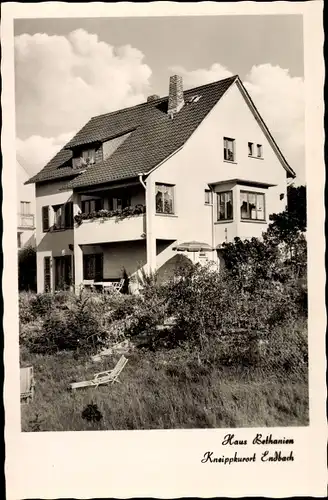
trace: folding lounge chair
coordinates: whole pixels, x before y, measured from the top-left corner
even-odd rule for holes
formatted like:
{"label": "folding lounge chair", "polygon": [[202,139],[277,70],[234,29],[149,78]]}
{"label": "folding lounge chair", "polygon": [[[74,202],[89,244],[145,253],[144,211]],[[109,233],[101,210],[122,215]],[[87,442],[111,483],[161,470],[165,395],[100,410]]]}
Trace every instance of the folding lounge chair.
{"label": "folding lounge chair", "polygon": [[20,397],[21,403],[26,404],[33,400],[34,394],[34,384],[35,386],[33,368],[31,365],[30,367],[20,368]]}
{"label": "folding lounge chair", "polygon": [[120,359],[117,363],[114,369],[105,371],[95,374],[93,380],[71,383],[69,388],[74,389],[91,386],[98,387],[99,385],[111,383],[112,384],[115,382],[121,382],[118,378],[123,369],[128,361],[129,360],[122,355]]}

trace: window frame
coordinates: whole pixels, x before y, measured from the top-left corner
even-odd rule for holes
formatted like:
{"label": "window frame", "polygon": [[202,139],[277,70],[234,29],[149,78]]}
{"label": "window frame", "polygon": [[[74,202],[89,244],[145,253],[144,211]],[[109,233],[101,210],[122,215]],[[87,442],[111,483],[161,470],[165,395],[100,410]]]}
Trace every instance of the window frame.
{"label": "window frame", "polygon": [[[100,198],[92,198],[94,199],[82,200],[81,204],[82,212],[83,213],[89,214],[95,212],[96,212],[102,209],[103,209],[104,204],[104,200]],[[94,202],[94,210],[91,210],[91,203]],[[86,208],[89,204],[89,208],[87,212],[86,209]]]}
{"label": "window frame", "polygon": [[[217,220],[218,222],[225,221],[233,221],[234,219],[233,195],[233,190],[226,190],[228,191],[217,192]],[[231,209],[232,209],[231,213],[231,217],[227,217],[227,201],[223,202],[225,203],[225,216],[224,218],[220,218],[220,210],[221,202],[220,200],[221,196],[226,195],[226,194],[230,194],[231,198]]]}
{"label": "window frame", "polygon": [[259,158],[263,158],[263,148],[262,144],[258,144],[256,145],[257,151],[257,156],[255,157]]}
{"label": "window frame", "polygon": [[[53,231],[61,231],[71,229],[73,229],[74,225],[73,208],[73,202],[67,202],[63,204],[52,205],[52,208],[54,216],[54,222],[52,227]],[[59,224],[57,224],[57,213],[60,209],[60,213],[59,219],[60,217]]]}
{"label": "window frame", "polygon": [[[204,192],[205,199],[204,202],[205,205],[213,205],[213,193],[211,189],[205,189]],[[207,195],[209,195],[208,198],[208,202],[207,199]]]}
{"label": "window frame", "polygon": [[[236,162],[236,148],[235,139],[230,137],[223,137],[223,157],[224,161],[232,163]],[[232,148],[232,159],[227,158],[226,156],[229,156],[228,154],[226,155],[226,150],[227,152],[229,151],[227,142],[231,142]]]}
{"label": "window frame", "polygon": [[[251,221],[251,222],[255,221],[266,222],[266,204],[265,193],[256,191],[252,191],[240,190],[239,194],[240,206],[240,220],[243,221]],[[253,218],[251,216],[251,211],[249,208],[250,203],[249,202],[249,195],[251,195],[255,196],[255,207],[258,207],[257,206],[257,197],[258,195],[263,196],[263,218],[257,218],[259,217]],[[247,197],[247,204],[249,216],[248,217],[242,216],[241,207],[241,195],[246,193]],[[256,215],[258,215],[258,209],[256,208]]]}
{"label": "window frame", "polygon": [[[31,202],[29,201],[20,201],[20,214],[23,215],[31,215]],[[24,209],[27,208],[27,210]]]}
{"label": "window frame", "polygon": [[254,155],[254,143],[252,142],[248,142],[248,155],[249,157],[253,157]]}
{"label": "window frame", "polygon": [[[171,184],[156,182],[155,185],[155,213],[158,215],[164,215],[171,216],[176,215],[176,210],[175,189],[175,185]],[[157,187],[159,187],[159,186],[172,189],[171,190],[172,196],[172,211],[170,212],[166,212],[165,209],[165,201],[163,197],[162,195],[162,206],[163,210],[158,212],[157,207],[157,194],[161,191],[157,191]]]}

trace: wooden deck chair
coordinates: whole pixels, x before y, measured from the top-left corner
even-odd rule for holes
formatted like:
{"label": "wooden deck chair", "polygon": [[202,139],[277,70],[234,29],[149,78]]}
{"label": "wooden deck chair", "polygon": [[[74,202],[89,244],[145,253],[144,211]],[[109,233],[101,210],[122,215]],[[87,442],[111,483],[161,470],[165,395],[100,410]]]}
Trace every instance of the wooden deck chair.
{"label": "wooden deck chair", "polygon": [[34,393],[34,384],[35,386],[33,367],[29,366],[30,367],[20,368],[20,397],[21,403],[25,404],[33,401]]}
{"label": "wooden deck chair", "polygon": [[123,369],[128,361],[128,360],[125,356],[121,356],[114,369],[101,372],[95,374],[93,380],[71,383],[69,388],[74,389],[91,386],[98,387],[99,385],[111,383],[112,384],[115,382],[121,382],[118,378]]}

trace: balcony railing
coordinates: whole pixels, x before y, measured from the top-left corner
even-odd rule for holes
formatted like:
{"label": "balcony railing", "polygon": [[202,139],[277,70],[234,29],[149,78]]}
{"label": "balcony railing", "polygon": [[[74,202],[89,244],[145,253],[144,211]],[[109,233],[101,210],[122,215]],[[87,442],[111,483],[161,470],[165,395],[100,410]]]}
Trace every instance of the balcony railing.
{"label": "balcony railing", "polygon": [[29,229],[33,229],[35,227],[34,214],[18,214],[18,227],[23,228]]}

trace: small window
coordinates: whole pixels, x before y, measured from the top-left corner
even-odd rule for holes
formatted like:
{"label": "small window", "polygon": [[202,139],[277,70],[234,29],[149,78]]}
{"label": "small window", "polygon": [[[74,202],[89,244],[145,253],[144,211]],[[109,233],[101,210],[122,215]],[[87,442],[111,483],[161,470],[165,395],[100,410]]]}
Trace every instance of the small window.
{"label": "small window", "polygon": [[20,211],[21,215],[30,215],[31,213],[31,204],[30,202],[22,201],[20,203]]}
{"label": "small window", "polygon": [[265,196],[263,193],[259,193],[242,191],[240,193],[240,198],[241,220],[265,220]]}
{"label": "small window", "polygon": [[87,149],[82,151],[82,155],[81,156],[86,163],[89,164],[95,163],[95,158],[96,152],[94,148],[90,148],[92,149]]}
{"label": "small window", "polygon": [[233,208],[232,195],[232,191],[228,191],[228,192],[217,193],[218,216],[218,220],[232,220],[233,218]]}
{"label": "small window", "polygon": [[205,193],[205,204],[211,205],[212,203],[212,194],[211,190],[207,190],[206,188]]}
{"label": "small window", "polygon": [[248,142],[248,156],[253,156],[254,152],[253,150],[254,146],[255,145],[251,142]]}
{"label": "small window", "polygon": [[155,197],[156,205],[156,213],[165,214],[174,214],[175,207],[174,206],[174,186],[165,184],[156,184],[156,199]]}
{"label": "small window", "polygon": [[258,144],[257,145],[257,156],[258,158],[262,158],[263,154],[262,153],[262,145]]}
{"label": "small window", "polygon": [[225,136],[224,141],[224,160],[227,161],[235,161],[235,140],[230,138],[226,138]]}

